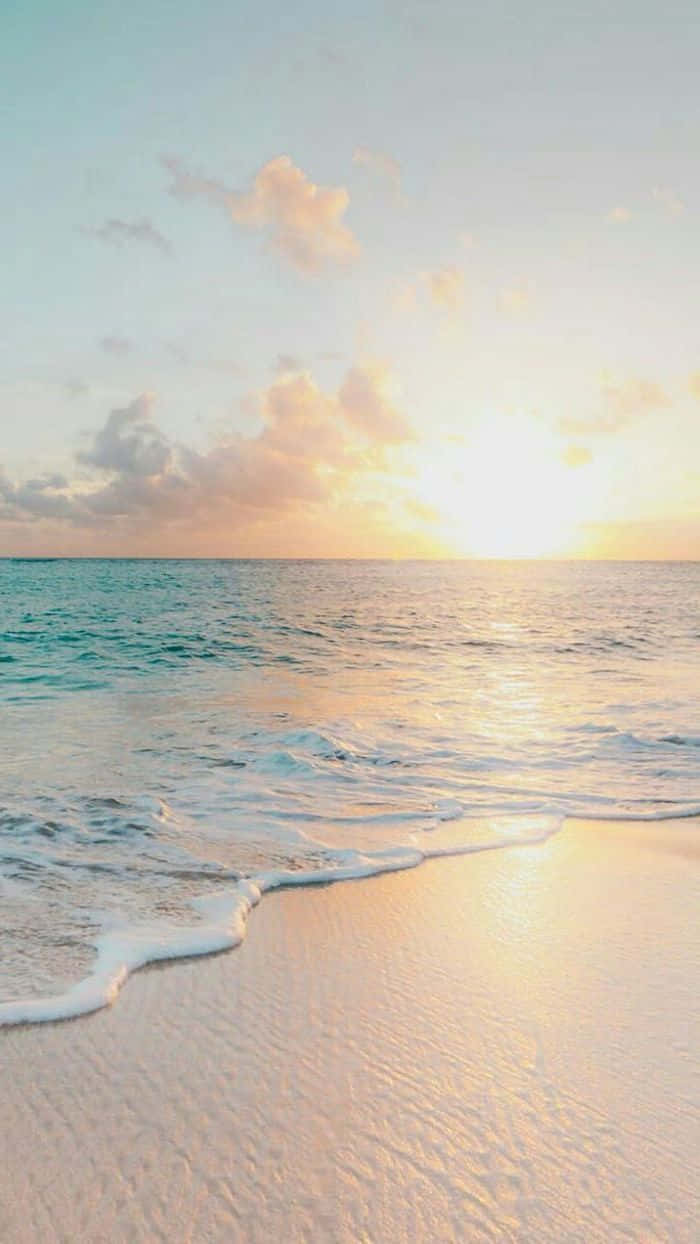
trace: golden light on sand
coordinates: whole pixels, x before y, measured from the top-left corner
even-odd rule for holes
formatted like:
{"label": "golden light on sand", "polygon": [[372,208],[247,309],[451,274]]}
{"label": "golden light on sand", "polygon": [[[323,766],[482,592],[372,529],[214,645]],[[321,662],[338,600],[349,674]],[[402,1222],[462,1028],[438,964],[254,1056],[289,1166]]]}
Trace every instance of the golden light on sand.
{"label": "golden light on sand", "polygon": [[513,414],[482,419],[467,442],[441,449],[423,463],[419,472],[421,498],[438,510],[447,542],[456,553],[488,558],[531,558],[566,555],[575,549],[577,527],[587,516],[585,479],[564,463],[558,438],[533,416]]}

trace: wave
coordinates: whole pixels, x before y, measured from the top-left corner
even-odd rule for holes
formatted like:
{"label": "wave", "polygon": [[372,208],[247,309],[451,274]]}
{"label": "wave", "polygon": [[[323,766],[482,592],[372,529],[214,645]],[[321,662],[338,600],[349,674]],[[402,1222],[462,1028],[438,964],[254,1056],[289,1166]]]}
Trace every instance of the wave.
{"label": "wave", "polygon": [[[198,923],[183,926],[165,922],[125,925],[113,924],[94,941],[96,956],[93,971],[60,994],[0,1002],[0,1027],[66,1021],[89,1015],[114,1003],[130,975],[153,963],[209,956],[234,949],[244,940],[250,914],[265,894],[287,888],[336,884],[414,868],[427,861],[542,844],[561,831],[566,821],[576,819],[633,823],[677,820],[700,817],[700,805],[679,810],[624,813],[602,813],[598,810],[582,809],[573,816],[553,813],[539,815],[531,832],[513,832],[485,841],[427,846],[398,846],[365,852],[349,849],[331,851],[320,843],[316,844],[336,860],[332,866],[310,870],[272,869],[239,880],[225,892],[191,898],[190,905],[199,915]],[[445,823],[458,815],[455,807],[445,806],[439,818]],[[202,881],[215,879],[204,870],[198,874]],[[513,817],[531,823],[533,816]]]}
{"label": "wave", "polygon": [[[118,976],[154,958],[205,952],[232,944],[239,906],[281,884],[317,884],[419,863],[449,845],[488,850],[570,817],[647,822],[698,815],[697,649],[696,569],[621,567],[356,564],[86,561],[43,566],[0,563],[5,612],[0,647],[0,885],[3,889],[2,1023],[24,993],[33,1018],[53,1008],[58,1017],[107,994]],[[209,890],[228,908],[199,907],[193,925],[192,897]],[[79,984],[66,1003],[65,983],[85,977]]]}
{"label": "wave", "polygon": [[245,936],[249,914],[266,893],[285,888],[324,885],[368,878],[416,867],[425,861],[542,843],[560,830],[562,818],[543,818],[539,830],[528,835],[510,836],[486,842],[429,847],[397,847],[366,853],[350,850],[336,851],[336,866],[309,871],[270,870],[239,881],[228,893],[203,896],[191,900],[191,906],[200,913],[201,922],[185,927],[162,922],[143,926],[135,925],[109,929],[95,940],[96,958],[93,971],[62,993],[50,996],[21,999],[0,1003],[0,1027],[71,1020],[93,1013],[115,1002],[130,975],[151,963],[212,955],[233,949],[241,944]]}
{"label": "wave", "polygon": [[700,804],[681,805],[670,801],[667,810],[656,808],[650,811],[643,810],[626,812],[616,811],[602,811],[598,808],[594,809],[583,808],[573,813],[568,813],[566,819],[622,823],[646,823],[681,820],[700,818]]}

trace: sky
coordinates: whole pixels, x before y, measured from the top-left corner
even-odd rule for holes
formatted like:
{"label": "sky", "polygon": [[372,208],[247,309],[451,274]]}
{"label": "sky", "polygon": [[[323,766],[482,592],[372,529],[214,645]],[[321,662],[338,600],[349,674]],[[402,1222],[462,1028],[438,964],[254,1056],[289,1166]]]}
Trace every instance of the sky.
{"label": "sky", "polygon": [[490,3],[402,0],[349,5],[168,1],[5,0],[0,41],[0,85],[4,263],[0,294],[0,555],[61,555],[699,558],[700,543],[700,10],[696,3]]}

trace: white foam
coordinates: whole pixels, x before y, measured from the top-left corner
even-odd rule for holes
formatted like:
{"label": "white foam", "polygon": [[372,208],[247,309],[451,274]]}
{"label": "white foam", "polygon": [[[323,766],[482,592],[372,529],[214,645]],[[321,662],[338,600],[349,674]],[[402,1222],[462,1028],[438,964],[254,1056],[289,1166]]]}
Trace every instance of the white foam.
{"label": "white foam", "polygon": [[334,883],[361,879],[415,867],[427,860],[540,843],[559,831],[563,817],[544,817],[530,835],[515,838],[511,835],[483,843],[470,843],[423,849],[401,846],[365,853],[349,850],[335,852],[336,866],[312,871],[271,870],[239,882],[224,893],[201,896],[191,902],[202,918],[196,925],[184,927],[163,922],[106,929],[97,939],[95,967],[90,974],[61,994],[5,1002],[0,1004],[0,1026],[62,1021],[90,1014],[113,1003],[131,974],[150,963],[209,955],[235,948],[244,940],[249,913],[264,893],[283,888]]}
{"label": "white foam", "polygon": [[669,822],[700,817],[700,804],[692,804],[681,806],[674,804],[672,808],[666,811],[657,809],[650,811],[602,811],[598,805],[593,809],[587,809],[584,805],[579,809],[567,813],[566,820],[579,820],[600,821],[621,823],[654,822]]}
{"label": "white foam", "polygon": [[137,925],[103,933],[96,941],[97,955],[93,972],[61,994],[0,1003],[0,1026],[66,1020],[91,1013],[113,1003],[130,974],[152,962],[210,954],[233,948],[243,940],[249,910],[260,900],[260,889],[251,881],[242,881],[224,898],[218,896],[198,900],[196,904],[205,917],[201,924],[184,928],[167,924]]}

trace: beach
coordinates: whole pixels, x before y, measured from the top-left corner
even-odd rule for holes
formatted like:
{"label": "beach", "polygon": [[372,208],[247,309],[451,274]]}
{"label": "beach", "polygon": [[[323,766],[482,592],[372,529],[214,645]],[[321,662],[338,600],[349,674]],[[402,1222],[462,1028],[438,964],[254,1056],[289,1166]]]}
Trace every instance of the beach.
{"label": "beach", "polygon": [[7,125],[0,417],[0,1244],[700,1244],[700,357],[696,292],[700,286],[699,6],[494,4],[417,0],[365,5],[145,2],[114,5],[9,4],[0,47]]}
{"label": "beach", "polygon": [[251,915],[244,945],[230,954],[145,969],[130,979],[113,1007],[76,1021],[0,1031],[4,1118],[0,1143],[0,1239],[10,1244],[58,1241],[334,1241],[343,1242],[474,1241],[689,1242],[698,1237],[700,1109],[696,1055],[700,1033],[698,901],[700,895],[697,820],[644,823],[570,821],[548,841],[444,860],[362,881],[271,893]]}

